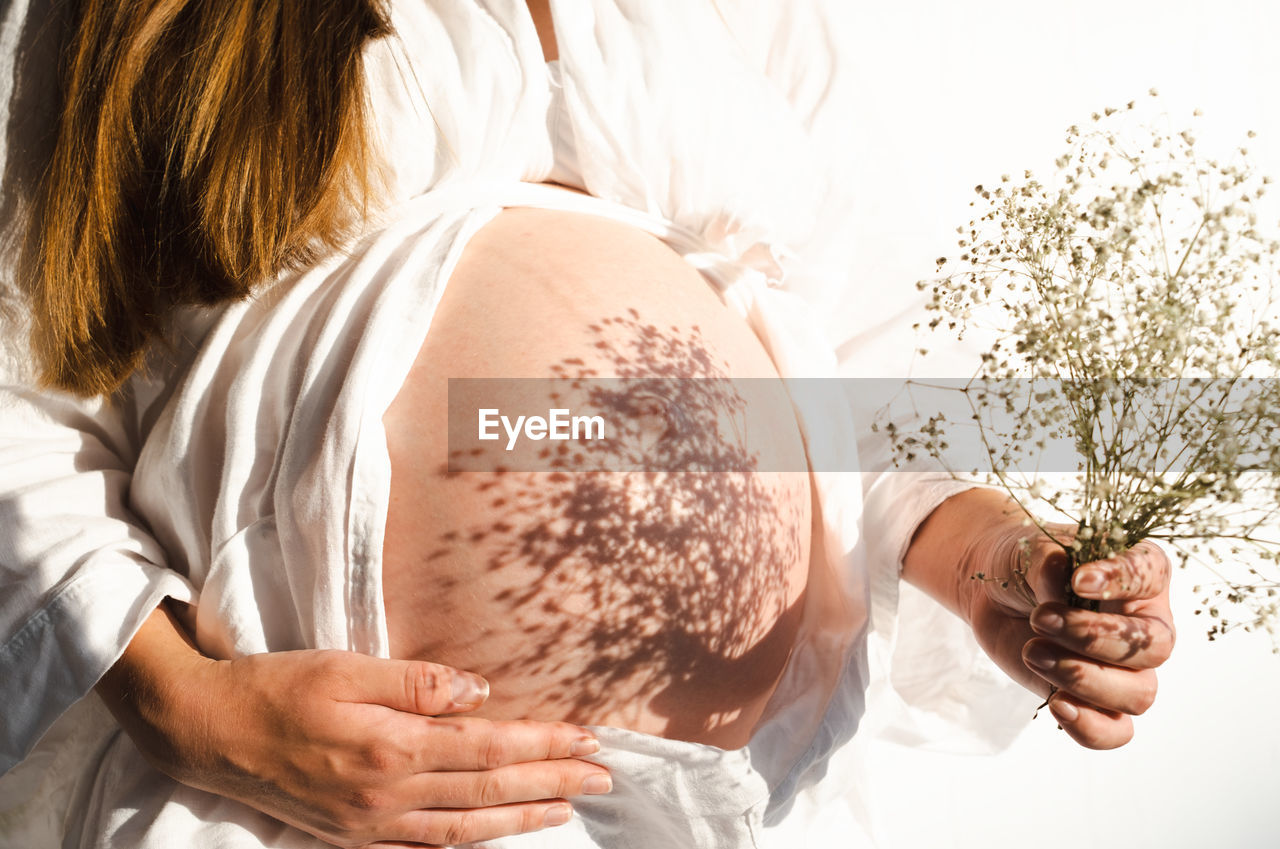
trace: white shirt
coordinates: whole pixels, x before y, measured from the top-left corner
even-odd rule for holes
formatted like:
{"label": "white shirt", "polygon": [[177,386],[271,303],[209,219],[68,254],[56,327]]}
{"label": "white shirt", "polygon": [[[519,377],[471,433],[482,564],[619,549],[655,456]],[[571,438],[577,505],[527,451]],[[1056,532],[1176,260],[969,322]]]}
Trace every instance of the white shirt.
{"label": "white shirt", "polygon": [[[838,364],[833,346],[877,320],[873,306],[855,318],[824,311],[850,285],[840,212],[856,200],[840,190],[840,164],[851,115],[841,109],[840,32],[853,25],[839,3],[552,1],[560,61],[549,69],[522,0],[438,0],[393,5],[395,36],[371,47],[368,64],[374,112],[393,198],[380,226],[345,254],[278,282],[252,301],[213,311],[188,311],[176,323],[176,354],[157,354],[150,380],[136,377],[112,406],[30,391],[23,362],[11,362],[0,414],[0,700],[0,770],[28,758],[0,782],[0,837],[33,836],[64,828],[90,845],[311,845],[308,839],[240,805],[181,787],[152,772],[88,693],[161,597],[198,601],[197,639],[217,657],[309,646],[387,654],[378,570],[390,472],[380,422],[424,339],[436,303],[465,241],[504,205],[557,205],[626,220],[659,236],[709,277],[764,341],[783,377],[875,373],[853,350]],[[838,616],[810,618],[775,701],[787,707],[753,739],[749,752],[770,790],[761,820],[780,835],[818,806],[827,759],[856,729],[866,690],[896,699],[890,678],[874,681],[866,643],[868,629],[891,635],[901,558],[915,526],[944,498],[967,485],[939,475],[881,474],[885,460],[864,440],[864,474],[817,473],[827,551],[842,589]],[[968,721],[982,740],[1012,737],[1001,704],[1022,712],[1026,704],[979,663],[972,643],[948,635],[895,660],[910,671],[938,670],[919,699],[925,717]],[[810,444],[849,456],[863,432],[844,399],[832,398],[825,411],[802,420]],[[528,185],[554,177],[574,179],[593,199]],[[997,707],[983,720],[968,715],[979,698]],[[278,557],[279,569],[250,568],[267,557]],[[34,749],[51,722],[76,705]],[[51,815],[71,805],[67,823]]]}

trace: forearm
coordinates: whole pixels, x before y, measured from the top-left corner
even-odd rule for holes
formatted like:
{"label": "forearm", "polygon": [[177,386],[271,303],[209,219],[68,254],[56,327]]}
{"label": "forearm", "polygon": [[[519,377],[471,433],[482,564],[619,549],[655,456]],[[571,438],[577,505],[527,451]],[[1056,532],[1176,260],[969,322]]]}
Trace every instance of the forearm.
{"label": "forearm", "polygon": [[988,488],[973,488],[954,495],[942,502],[918,527],[903,559],[903,578],[926,593],[970,624],[974,594],[980,589],[977,577],[993,559],[993,546],[1010,537],[1000,532],[1021,526],[1024,514],[1019,506],[1003,493]]}
{"label": "forearm", "polygon": [[184,740],[207,739],[208,735],[195,728],[204,721],[198,710],[199,700],[190,697],[202,689],[195,683],[217,663],[198,650],[172,608],[166,603],[157,607],[139,629],[121,657],[108,671],[96,686],[96,692],[145,756],[159,769],[180,780],[191,766],[189,749],[180,745],[175,733],[181,733]]}

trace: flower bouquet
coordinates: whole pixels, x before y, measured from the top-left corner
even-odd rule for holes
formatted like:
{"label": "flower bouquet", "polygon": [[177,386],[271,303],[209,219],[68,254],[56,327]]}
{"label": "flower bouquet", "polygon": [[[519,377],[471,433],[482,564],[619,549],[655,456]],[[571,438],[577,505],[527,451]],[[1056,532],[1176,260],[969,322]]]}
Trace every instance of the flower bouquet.
{"label": "flower bouquet", "polygon": [[[1026,511],[1026,519],[1063,546],[1071,565],[1104,559],[1147,538],[1162,542],[1184,568],[1193,559],[1212,572],[1201,594],[1212,638],[1234,628],[1275,630],[1280,553],[1280,333],[1274,275],[1280,242],[1260,228],[1258,211],[1271,181],[1253,172],[1245,145],[1223,159],[1202,157],[1194,132],[1138,120],[1144,109],[1133,104],[1095,114],[1085,127],[1071,126],[1054,176],[1042,183],[1030,172],[976,187],[973,220],[959,229],[960,262],[938,259],[941,277],[916,284],[928,294],[928,328],[960,335],[982,330],[993,339],[972,379],[954,386],[965,397],[967,420],[945,412],[921,417],[919,427],[886,425],[898,462],[928,453],[956,472],[979,472],[1006,490]],[[963,427],[975,434],[983,456],[981,467],[958,469],[951,443]],[[1070,444],[1074,468],[1045,474],[1043,458],[1053,444]],[[1038,515],[1046,508],[1074,529],[1070,535]]]}

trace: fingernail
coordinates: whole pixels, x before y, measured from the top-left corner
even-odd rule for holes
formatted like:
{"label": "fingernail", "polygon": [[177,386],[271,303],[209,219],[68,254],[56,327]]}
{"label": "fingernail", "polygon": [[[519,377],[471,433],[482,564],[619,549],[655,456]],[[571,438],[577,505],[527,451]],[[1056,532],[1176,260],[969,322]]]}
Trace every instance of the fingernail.
{"label": "fingernail", "polygon": [[1106,582],[1105,576],[1097,569],[1085,569],[1076,572],[1073,581],[1075,592],[1083,594],[1095,594],[1101,591]]}
{"label": "fingernail", "polygon": [[574,742],[571,746],[570,754],[575,757],[579,757],[589,755],[596,753],[600,750],[600,745],[597,739],[590,737],[582,737]]}
{"label": "fingernail", "polygon": [[549,808],[544,815],[543,825],[546,827],[553,827],[562,825],[568,822],[572,816],[572,807],[567,804],[559,804]]}
{"label": "fingernail", "polygon": [[1075,705],[1067,701],[1059,699],[1050,702],[1049,707],[1052,714],[1061,722],[1073,722],[1078,718],[1079,714],[1078,710]]}
{"label": "fingernail", "polygon": [[1025,652],[1024,656],[1027,663],[1039,669],[1046,671],[1050,670],[1056,665],[1056,659],[1052,650],[1047,646],[1040,643],[1034,643]]}
{"label": "fingernail", "polygon": [[1031,622],[1037,631],[1045,634],[1056,635],[1061,634],[1065,627],[1065,618],[1060,614],[1052,610],[1038,609],[1031,615]]}
{"label": "fingernail", "polygon": [[452,687],[452,700],[454,705],[458,707],[474,707],[483,703],[489,695],[489,686],[486,680],[470,673],[458,672],[453,676]]}
{"label": "fingernail", "polygon": [[582,793],[588,795],[599,795],[609,793],[612,789],[612,781],[610,776],[606,774],[595,774],[584,780],[582,787]]}

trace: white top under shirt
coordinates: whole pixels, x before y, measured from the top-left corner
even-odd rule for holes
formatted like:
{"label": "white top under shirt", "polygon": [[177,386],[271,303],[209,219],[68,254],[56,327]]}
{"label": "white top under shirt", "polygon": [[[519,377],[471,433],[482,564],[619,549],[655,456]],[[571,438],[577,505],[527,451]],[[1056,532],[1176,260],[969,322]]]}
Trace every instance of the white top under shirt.
{"label": "white top under shirt", "polygon": [[[0,771],[0,843],[103,846],[314,846],[317,842],[241,805],[180,786],[150,769],[89,691],[164,595],[198,602],[197,641],[215,657],[315,646],[387,655],[379,567],[390,472],[381,420],[422,344],[444,285],[467,239],[504,206],[555,206],[625,221],[658,236],[705,274],[760,336],[784,378],[876,373],[852,351],[838,364],[832,347],[878,320],[873,292],[860,316],[837,316],[826,308],[851,281],[841,215],[854,201],[842,187],[840,164],[853,115],[842,110],[840,94],[848,84],[838,39],[852,25],[841,2],[552,0],[560,60],[548,66],[523,0],[399,0],[392,9],[396,34],[369,49],[371,96],[393,201],[377,227],[345,254],[278,281],[253,300],[218,310],[190,310],[176,322],[175,344],[110,405],[32,391],[24,362],[10,358],[0,395]],[[619,790],[578,807],[596,830],[574,832],[583,845],[777,846],[803,838],[805,828],[857,828],[829,800],[841,777],[827,760],[856,730],[867,695],[886,703],[913,696],[906,736],[934,726],[982,743],[1005,743],[1026,715],[1027,696],[997,676],[955,622],[931,619],[929,640],[898,640],[897,680],[874,672],[867,641],[892,651],[900,558],[916,526],[942,499],[968,485],[939,474],[891,474],[845,399],[832,398],[828,409],[801,422],[809,444],[863,459],[863,474],[817,473],[828,559],[842,591],[809,616],[766,722],[747,749],[733,753],[624,732],[602,730]],[[745,797],[699,794],[698,772],[653,777],[661,762],[744,774]],[[654,832],[607,826],[612,805],[658,823]],[[25,6],[18,2],[3,26],[7,62],[23,32]],[[550,180],[581,186],[594,198],[529,184]],[[715,820],[750,813],[748,833]],[[718,811],[692,824],[690,810]]]}

